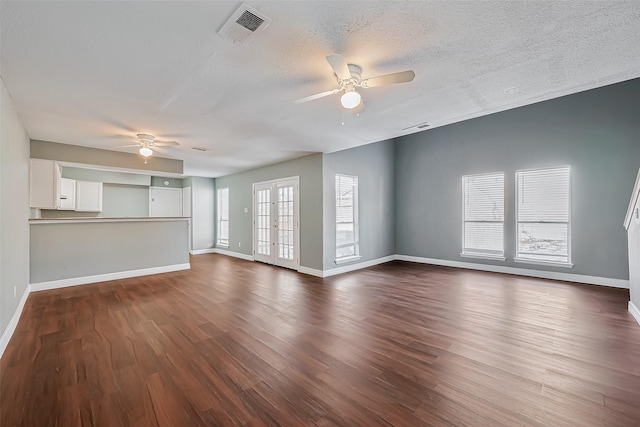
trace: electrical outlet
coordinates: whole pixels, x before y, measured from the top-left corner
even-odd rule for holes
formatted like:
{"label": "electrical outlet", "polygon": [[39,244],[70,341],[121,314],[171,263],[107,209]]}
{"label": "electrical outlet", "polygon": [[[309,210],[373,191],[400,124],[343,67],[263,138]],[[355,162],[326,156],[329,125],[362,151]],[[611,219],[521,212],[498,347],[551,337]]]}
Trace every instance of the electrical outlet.
{"label": "electrical outlet", "polygon": [[241,247],[241,242],[238,242],[238,247]]}
{"label": "electrical outlet", "polygon": [[17,294],[17,288],[18,287],[14,286],[13,291],[13,297],[15,298]]}

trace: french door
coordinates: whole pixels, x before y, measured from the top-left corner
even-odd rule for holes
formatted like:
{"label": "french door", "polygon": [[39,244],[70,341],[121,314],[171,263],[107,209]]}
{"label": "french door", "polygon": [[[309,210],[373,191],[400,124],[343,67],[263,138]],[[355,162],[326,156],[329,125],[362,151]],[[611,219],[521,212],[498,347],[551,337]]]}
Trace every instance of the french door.
{"label": "french door", "polygon": [[254,260],[297,270],[299,265],[299,177],[278,180],[253,184],[254,240],[253,244]]}

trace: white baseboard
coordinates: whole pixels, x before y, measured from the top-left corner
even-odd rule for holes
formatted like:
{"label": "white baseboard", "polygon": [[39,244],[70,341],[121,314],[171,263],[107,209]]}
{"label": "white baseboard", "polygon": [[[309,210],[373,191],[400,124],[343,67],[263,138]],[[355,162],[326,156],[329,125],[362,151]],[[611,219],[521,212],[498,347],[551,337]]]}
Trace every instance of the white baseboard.
{"label": "white baseboard", "polygon": [[202,254],[215,253],[217,249],[213,248],[208,248],[206,249],[193,250],[189,251],[191,255],[198,255]]}
{"label": "white baseboard", "polygon": [[640,323],[640,309],[631,301],[629,301],[628,307],[628,311],[630,312],[637,322],[639,325]]}
{"label": "white baseboard", "polygon": [[224,255],[238,258],[250,261],[254,261],[254,257],[253,256],[240,253],[232,251],[219,248],[216,248],[212,251],[215,253]]}
{"label": "white baseboard", "polygon": [[305,274],[322,278],[323,276],[324,278],[323,272],[322,270],[314,269],[302,266],[298,267],[298,272]]}
{"label": "white baseboard", "polygon": [[593,276],[537,270],[474,263],[437,259],[426,258],[403,255],[396,255],[397,260],[437,265],[468,269],[493,272],[532,277],[572,282],[600,285],[629,289],[629,281],[627,280]]}
{"label": "white baseboard", "polygon": [[190,263],[179,264],[135,270],[126,271],[87,276],[35,283],[30,284],[30,288],[31,292],[47,290],[86,284],[121,279],[170,272],[190,269]]}
{"label": "white baseboard", "polygon": [[388,256],[372,260],[349,265],[323,271],[323,277],[328,277],[344,273],[366,268],[376,265],[392,261],[396,259],[396,255],[390,255]]}
{"label": "white baseboard", "polygon": [[16,328],[29,294],[30,294],[30,288],[31,287],[27,286],[20,300],[12,318],[2,334],[0,338],[0,358],[1,358]]}

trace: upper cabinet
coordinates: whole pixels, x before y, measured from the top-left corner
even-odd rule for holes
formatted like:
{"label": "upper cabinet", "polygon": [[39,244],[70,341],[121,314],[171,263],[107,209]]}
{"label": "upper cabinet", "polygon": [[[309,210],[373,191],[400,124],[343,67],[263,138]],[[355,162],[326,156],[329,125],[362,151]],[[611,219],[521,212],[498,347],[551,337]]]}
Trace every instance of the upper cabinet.
{"label": "upper cabinet", "polygon": [[42,209],[61,210],[71,210],[87,212],[102,212],[102,206],[103,182],[76,181],[72,179],[62,178],[62,167],[56,162],[51,160],[35,159],[30,159],[30,207]]}
{"label": "upper cabinet", "polygon": [[76,181],[76,204],[75,209],[76,211],[91,212],[101,212],[102,208],[103,182],[80,181]]}
{"label": "upper cabinet", "polygon": [[60,187],[60,195],[59,210],[76,210],[76,181],[72,179],[61,178]]}
{"label": "upper cabinet", "polygon": [[44,209],[58,209],[60,201],[61,167],[55,162],[50,160],[34,159],[30,159],[30,207]]}

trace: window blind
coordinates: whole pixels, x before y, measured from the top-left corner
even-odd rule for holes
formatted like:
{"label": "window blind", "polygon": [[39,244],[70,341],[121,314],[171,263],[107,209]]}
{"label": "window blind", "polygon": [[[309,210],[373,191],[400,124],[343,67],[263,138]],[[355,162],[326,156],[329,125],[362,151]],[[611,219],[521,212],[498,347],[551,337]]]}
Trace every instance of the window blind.
{"label": "window blind", "polygon": [[516,172],[517,205],[517,259],[558,263],[570,263],[570,166],[556,168],[520,171]]}
{"label": "window blind", "polygon": [[481,175],[463,176],[463,245],[462,254],[475,256],[504,257],[504,173],[491,173]]}
{"label": "window blind", "polygon": [[217,224],[217,244],[223,246],[229,246],[229,188],[222,188],[217,190],[217,215],[218,219]]}
{"label": "window blind", "polygon": [[336,190],[336,259],[346,258],[359,255],[358,232],[358,177],[336,174],[335,180]]}

